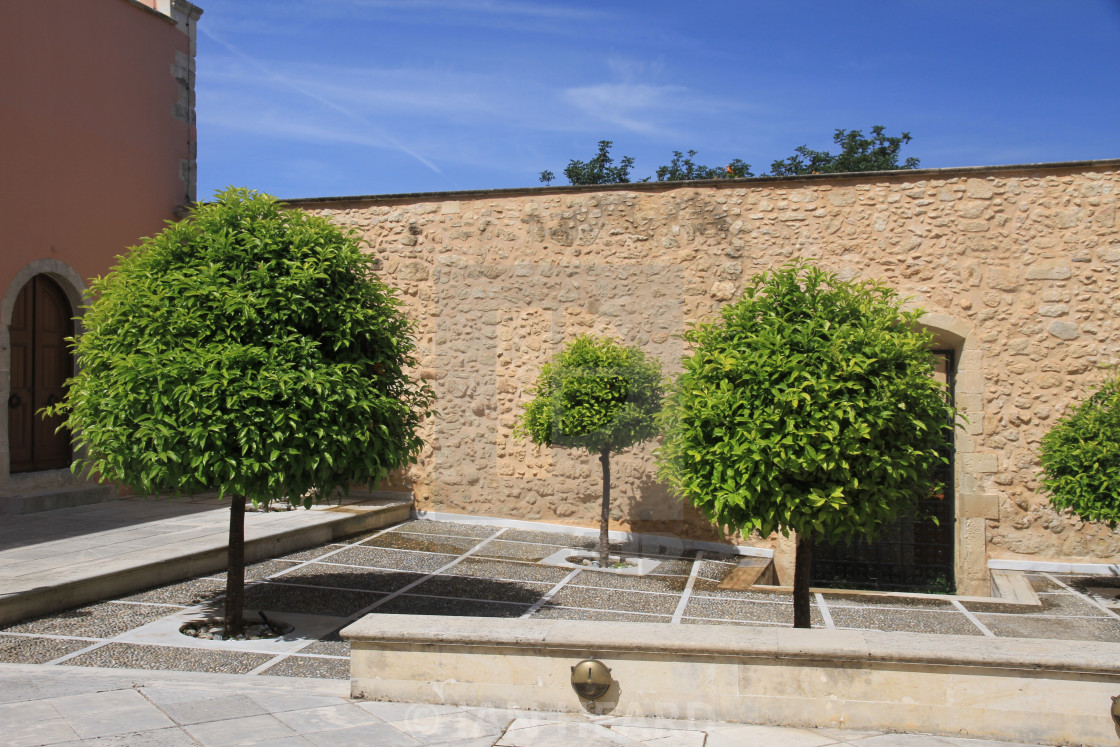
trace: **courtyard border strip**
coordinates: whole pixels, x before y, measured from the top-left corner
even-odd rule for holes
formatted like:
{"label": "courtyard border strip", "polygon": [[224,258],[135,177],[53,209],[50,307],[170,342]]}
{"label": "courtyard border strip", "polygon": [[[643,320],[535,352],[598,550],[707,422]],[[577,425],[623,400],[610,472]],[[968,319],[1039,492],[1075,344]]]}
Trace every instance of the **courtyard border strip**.
{"label": "courtyard border strip", "polygon": [[975,614],[965,608],[959,600],[952,599],[950,603],[987,637],[996,637],[994,633],[982,622],[977,618]]}
{"label": "courtyard border strip", "polygon": [[690,599],[693,587],[699,575],[699,570],[703,561],[704,551],[699,550],[691,565],[689,577],[684,590],[682,592],[676,609],[672,617],[670,624],[675,625],[681,624],[681,619]]}
{"label": "courtyard border strip", "polygon": [[836,627],[823,594],[819,592],[815,592],[818,609],[820,613],[827,629],[833,629]]}
{"label": "courtyard border strip", "polygon": [[582,569],[578,567],[571,570],[563,579],[558,582],[529,608],[527,611],[520,616],[523,619],[527,619],[533,616],[537,612],[574,578],[581,573]]}

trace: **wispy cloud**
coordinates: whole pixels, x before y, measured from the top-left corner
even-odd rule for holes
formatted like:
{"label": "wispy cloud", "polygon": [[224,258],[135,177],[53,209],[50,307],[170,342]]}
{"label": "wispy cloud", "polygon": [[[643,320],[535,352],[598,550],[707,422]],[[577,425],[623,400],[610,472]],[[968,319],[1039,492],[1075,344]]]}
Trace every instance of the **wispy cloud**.
{"label": "wispy cloud", "polygon": [[372,147],[389,147],[412,157],[436,173],[441,174],[440,170],[432,161],[392,136],[367,118],[350,107],[342,105],[310,88],[275,70],[265,63],[245,53],[208,30],[203,26],[199,26],[202,33],[226,49],[229,53],[258,70],[270,79],[305,97],[339,113],[363,126],[364,129],[374,134],[377,142],[367,141],[363,143]]}

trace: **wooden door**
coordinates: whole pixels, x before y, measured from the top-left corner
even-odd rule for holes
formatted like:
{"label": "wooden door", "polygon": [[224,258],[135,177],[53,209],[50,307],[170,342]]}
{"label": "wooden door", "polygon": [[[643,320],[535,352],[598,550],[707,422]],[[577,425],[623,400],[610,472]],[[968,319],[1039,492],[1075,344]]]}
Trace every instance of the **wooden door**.
{"label": "wooden door", "polygon": [[59,401],[64,395],[64,382],[72,374],[73,364],[65,338],[73,336],[73,324],[70,306],[61,288],[46,275],[36,275],[21,291],[16,300],[10,328],[11,352],[11,383],[8,407],[10,469],[12,473],[67,468],[71,461],[70,435],[67,431],[55,432],[62,421],[59,417],[44,418],[36,413],[42,408]]}

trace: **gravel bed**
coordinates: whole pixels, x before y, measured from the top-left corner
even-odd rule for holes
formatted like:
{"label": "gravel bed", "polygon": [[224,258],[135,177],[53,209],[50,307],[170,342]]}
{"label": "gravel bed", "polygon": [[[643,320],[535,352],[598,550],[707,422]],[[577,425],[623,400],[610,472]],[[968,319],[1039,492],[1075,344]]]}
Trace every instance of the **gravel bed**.
{"label": "gravel bed", "polygon": [[331,557],[328,562],[341,563],[362,566],[427,573],[434,571],[455,560],[458,555],[421,553],[411,551],[368,547],[363,545],[351,547]]}
{"label": "gravel bed", "polygon": [[329,636],[306,647],[300,650],[300,654],[321,654],[325,655],[349,657],[350,653],[350,641],[343,640],[337,637],[337,631],[333,636]]}
{"label": "gravel bed", "polygon": [[[692,617],[793,625],[793,602],[770,602],[691,597],[683,614]],[[823,619],[815,604],[811,606],[811,619],[815,624],[819,621],[823,626]]]}
{"label": "gravel bed", "polygon": [[308,614],[342,617],[347,617],[372,604],[386,595],[378,593],[305,586],[285,585],[278,582],[267,582],[246,589],[244,605],[245,609]]}
{"label": "gravel bed", "polygon": [[356,589],[369,591],[390,592],[395,591],[423,577],[425,574],[407,572],[317,563],[313,563],[274,579],[277,583],[295,583],[343,589]]}
{"label": "gravel bed", "polygon": [[71,640],[17,636],[9,636],[0,634],[0,662],[13,663],[42,664],[92,645],[93,641]]}
{"label": "gravel bed", "polygon": [[[596,548],[598,544],[598,537],[587,537],[572,533],[539,531],[535,530],[511,529],[502,534],[501,540],[534,543],[579,549],[579,548],[588,549]],[[617,543],[611,543],[611,547],[617,549]]]}
{"label": "gravel bed", "polygon": [[891,608],[904,609],[957,611],[950,599],[937,598],[869,595],[838,593],[829,593],[823,595],[827,604],[831,608],[851,607],[860,608]]}
{"label": "gravel bed", "polygon": [[572,569],[550,567],[521,562],[481,559],[469,557],[444,572],[448,575],[540,582],[554,584],[565,578]]}
{"label": "gravel bed", "polygon": [[737,567],[737,563],[732,563],[710,560],[706,557],[701,561],[698,576],[702,578],[715,581],[722,581],[733,569]]}
{"label": "gravel bed", "polygon": [[[1099,587],[1120,589],[1120,578],[1097,575],[1071,575],[1067,576],[1058,576],[1059,579],[1075,589],[1082,590],[1088,587]],[[1059,585],[1055,584],[1054,591],[1063,590]],[[1042,579],[1052,584],[1054,584],[1048,579]]]}
{"label": "gravel bed", "polygon": [[924,610],[909,610],[873,608],[830,607],[830,612],[836,627],[895,632],[935,633],[961,635],[984,635],[981,631],[959,611],[948,612]]}
{"label": "gravel bed", "polygon": [[374,613],[396,614],[449,615],[514,618],[519,617],[530,608],[529,604],[509,604],[492,601],[477,601],[432,597],[419,597],[406,594],[396,598],[375,610]]}
{"label": "gravel bed", "polygon": [[333,552],[338,549],[338,547],[327,545],[326,545],[295,552],[278,557],[273,560],[284,560],[305,562],[316,559],[328,553]]}
{"label": "gravel bed", "polygon": [[501,528],[489,525],[442,521],[412,520],[393,527],[391,531],[395,533],[432,534],[452,536],[484,538],[491,536]]}
{"label": "gravel bed", "polygon": [[592,587],[636,591],[658,592],[678,595],[682,593],[687,584],[687,578],[679,576],[634,576],[598,571],[583,571],[569,582],[568,587]]}
{"label": "gravel bed", "polygon": [[70,659],[65,664],[78,666],[222,673],[244,674],[272,659],[273,655],[227,650],[215,650],[180,647],[111,643],[102,647]]}
{"label": "gravel bed", "polygon": [[510,559],[532,562],[536,562],[566,548],[566,545],[552,545],[496,540],[490,543],[472,555],[472,557],[487,558]]}
{"label": "gravel bed", "polygon": [[555,619],[601,621],[624,622],[642,622],[666,624],[671,623],[672,617],[668,615],[641,614],[628,612],[559,607],[545,605],[534,614],[532,619]]}
{"label": "gravel bed", "polygon": [[340,659],[331,659],[293,655],[262,671],[261,675],[272,676],[286,676],[327,679],[350,680],[350,658]]}
{"label": "gravel bed", "polygon": [[690,576],[694,561],[686,559],[679,560],[669,560],[660,562],[656,568],[646,576]]}
{"label": "gravel bed", "polygon": [[533,604],[552,588],[554,584],[524,581],[502,581],[477,577],[440,575],[432,577],[410,590],[411,594],[467,598]]}
{"label": "gravel bed", "polygon": [[693,587],[692,596],[698,596],[744,600],[789,602],[792,595],[788,592],[776,592],[756,591],[750,590],[742,591],[719,589],[719,582],[697,577]]}
{"label": "gravel bed", "polygon": [[[290,560],[281,560],[273,559],[251,564],[246,567],[245,577],[246,581],[260,580],[295,566],[304,561]],[[218,579],[224,581],[226,577],[226,571],[206,574],[206,578]],[[334,548],[327,548],[316,555],[321,555]]]}
{"label": "gravel bed", "polygon": [[122,601],[142,602],[164,604],[173,604],[185,606],[192,606],[206,602],[224,594],[226,585],[224,580],[201,578],[178,583],[151,588],[142,592],[121,598]]}
{"label": "gravel bed", "polygon": [[667,595],[629,591],[605,590],[566,586],[550,599],[550,604],[556,606],[588,608],[610,611],[626,611],[670,615],[674,613],[679,601],[679,595]]}
{"label": "gravel bed", "polygon": [[76,608],[5,627],[1,630],[42,634],[108,638],[177,612],[174,608],[131,604],[120,604],[106,602]]}
{"label": "gravel bed", "polygon": [[375,547],[456,555],[460,555],[476,546],[482,539],[467,537],[453,537],[425,534],[411,534],[391,532],[361,543],[360,547]]}
{"label": "gravel bed", "polygon": [[997,636],[1065,640],[1120,642],[1120,622],[1112,618],[1048,618],[1033,616],[1011,615],[977,614],[977,618]]}
{"label": "gravel bed", "polygon": [[[1066,591],[1062,586],[1048,578],[1040,574],[1027,574],[1027,578],[1035,592],[1054,591]],[[1067,577],[1064,581],[1068,583],[1073,579]]]}
{"label": "gravel bed", "polygon": [[968,611],[990,613],[1012,613],[1018,615],[1056,615],[1090,617],[1109,617],[1102,609],[1074,594],[1063,592],[1046,592],[1037,594],[1042,606],[1017,605],[1013,606],[1005,604],[963,601],[962,604]]}

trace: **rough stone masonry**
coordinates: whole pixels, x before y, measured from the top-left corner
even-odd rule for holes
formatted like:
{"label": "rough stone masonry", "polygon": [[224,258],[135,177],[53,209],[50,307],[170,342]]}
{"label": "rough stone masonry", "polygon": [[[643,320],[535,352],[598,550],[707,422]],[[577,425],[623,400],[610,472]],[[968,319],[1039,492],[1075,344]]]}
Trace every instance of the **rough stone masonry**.
{"label": "rough stone masonry", "polygon": [[[1120,559],[1120,535],[1050,509],[1037,481],[1039,440],[1053,422],[1104,378],[1102,366],[1120,363],[1120,228],[1117,223],[1120,160],[706,182],[657,183],[302,200],[291,203],[358,230],[379,262],[381,278],[397,287],[419,334],[421,373],[437,390],[439,416],[427,424],[427,447],[416,467],[402,477],[415,492],[418,508],[590,526],[598,521],[598,462],[589,454],[563,449],[543,450],[513,436],[513,428],[541,365],[576,333],[612,334],[658,357],[670,373],[677,371],[684,346],[677,334],[734,298],[748,277],[797,258],[810,258],[845,278],[881,279],[928,312],[925,320],[940,346],[956,351],[955,401],[969,420],[959,428],[955,445],[958,586],[965,591],[985,582],[988,557],[1113,562]],[[706,539],[715,535],[708,521],[670,496],[656,479],[651,444],[616,459],[612,519],[620,528]],[[774,547],[776,538],[745,538],[748,543]]]}

